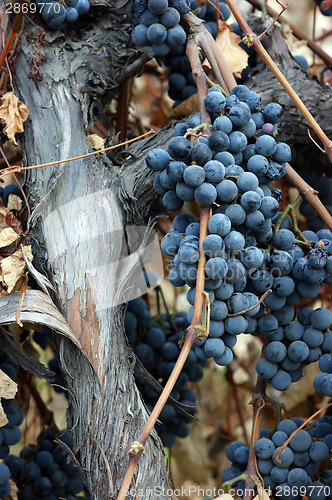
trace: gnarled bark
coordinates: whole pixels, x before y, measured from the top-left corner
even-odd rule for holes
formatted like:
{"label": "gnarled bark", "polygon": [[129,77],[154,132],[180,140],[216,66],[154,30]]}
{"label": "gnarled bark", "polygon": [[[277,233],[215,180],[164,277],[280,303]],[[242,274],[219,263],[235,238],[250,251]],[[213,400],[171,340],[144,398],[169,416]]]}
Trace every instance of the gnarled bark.
{"label": "gnarled bark", "polygon": [[[73,457],[81,468],[82,477],[95,500],[116,498],[128,461],[128,447],[138,436],[148,416],[135,384],[131,349],[127,344],[124,333],[124,307],[118,297],[130,282],[131,263],[122,261],[123,231],[126,224],[144,224],[154,197],[151,186],[152,174],[147,169],[142,158],[146,148],[152,147],[158,140],[154,137],[144,142],[141,150],[136,145],[138,159],[118,177],[119,172],[105,155],[97,155],[81,160],[28,171],[25,180],[25,188],[32,211],[31,226],[35,267],[49,278],[56,290],[52,298],[68,323],[76,343],[55,333],[55,343],[68,392],[69,405],[67,418],[73,437]],[[23,102],[30,106],[30,113],[21,142],[24,164],[31,165],[73,157],[90,152],[87,142],[87,129],[96,111],[116,93],[122,82],[136,71],[150,55],[137,52],[130,44],[130,27],[125,8],[112,13],[112,5],[103,1],[103,7],[92,8],[89,15],[75,31],[63,33],[46,33],[51,45],[40,49],[49,59],[42,66],[43,82],[34,82],[27,78],[33,47],[22,37],[22,50],[14,76],[15,91]],[[168,479],[161,441],[154,431],[146,446],[135,476],[136,488],[145,490],[145,499],[155,499],[154,487],[162,487],[166,491],[157,498],[167,498]]]}

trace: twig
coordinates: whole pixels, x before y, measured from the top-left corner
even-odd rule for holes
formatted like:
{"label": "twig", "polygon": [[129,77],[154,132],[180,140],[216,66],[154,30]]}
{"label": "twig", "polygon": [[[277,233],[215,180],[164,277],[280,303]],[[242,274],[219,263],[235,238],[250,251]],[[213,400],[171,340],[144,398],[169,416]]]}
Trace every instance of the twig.
{"label": "twig", "polygon": [[[314,53],[315,53],[325,62],[328,67],[332,67],[332,57],[322,50],[322,48],[309,37],[295,26],[295,25],[291,23],[287,20],[283,18],[282,22],[288,24],[295,37],[301,40],[306,40],[308,45]],[[277,12],[268,5],[266,5],[268,14],[273,17],[277,16]],[[260,9],[261,7],[259,0],[248,0],[250,4],[252,4],[255,8]],[[317,38],[316,41],[324,38],[323,34],[322,37]],[[324,35],[327,36],[332,33],[331,31]]]}
{"label": "twig", "polygon": [[254,309],[260,304],[263,302],[267,295],[269,295],[272,291],[272,289],[269,289],[261,296],[258,302],[254,305],[242,311],[232,314],[228,314],[227,317],[234,317],[248,312]]}
{"label": "twig", "polygon": [[279,464],[283,462],[279,459],[279,457],[282,452],[288,445],[291,441],[298,433],[301,429],[302,429],[311,421],[323,411],[332,406],[332,402],[320,409],[316,412],[298,427],[298,429],[291,434],[291,435],[280,448],[276,454],[275,457],[275,461]]}
{"label": "twig", "polygon": [[252,46],[262,58],[278,80],[294,103],[306,119],[321,141],[323,143],[325,151],[331,162],[332,162],[332,142],[321,128],[282,73],[264,48],[259,38],[251,29],[243,17],[237,6],[233,0],[226,0],[229,7],[232,12],[245,36],[243,40],[248,46]]}
{"label": "twig", "polygon": [[133,139],[99,150],[79,156],[67,159],[42,164],[24,167],[18,166],[14,166],[10,169],[6,169],[0,170],[0,172],[4,172],[0,177],[0,179],[4,177],[13,173],[19,172],[32,169],[55,165],[72,161],[88,157],[97,155],[105,152],[131,143],[153,134],[156,132],[151,129],[146,133]]}
{"label": "twig", "polygon": [[282,3],[277,0],[276,0],[279,5],[281,5],[282,9],[282,11],[278,14],[275,17],[275,18],[268,28],[261,33],[258,38],[261,39],[271,28],[279,19],[280,17],[289,6],[287,3],[285,6],[281,4]]}
{"label": "twig", "polygon": [[191,33],[193,34],[197,44],[201,47],[209,61],[215,76],[218,82],[222,87],[224,82],[229,89],[236,85],[236,82],[231,71],[228,68],[226,61],[214,39],[202,23],[202,21],[191,12],[183,16],[189,25]]}
{"label": "twig", "polygon": [[255,478],[257,478],[257,468],[255,451],[254,447],[256,442],[260,437],[262,414],[262,410],[265,405],[265,394],[266,384],[265,380],[258,376],[255,392],[251,402],[253,405],[253,423],[247,468],[246,472],[247,476],[244,489],[245,493],[243,499],[246,500],[251,500],[255,496],[254,487],[256,483]]}
{"label": "twig", "polygon": [[186,52],[190,62],[192,68],[192,72],[195,83],[197,88],[199,101],[199,105],[201,116],[201,122],[210,125],[211,123],[210,116],[205,107],[204,103],[204,99],[207,93],[207,88],[205,74],[201,64],[198,46],[193,38],[194,37],[189,37],[187,44]]}
{"label": "twig", "polygon": [[205,277],[205,266],[206,258],[202,246],[203,241],[207,234],[207,227],[210,216],[210,207],[200,207],[200,221],[199,256],[197,275],[195,300],[192,320],[190,326],[188,327],[184,344],[177,361],[164,388],[143,429],[137,441],[133,442],[128,452],[130,456],[128,465],[120,490],[117,500],[125,500],[138,462],[148,438],[176,382],[186,360],[193,344],[197,337],[197,332],[194,327],[201,324],[201,317]]}

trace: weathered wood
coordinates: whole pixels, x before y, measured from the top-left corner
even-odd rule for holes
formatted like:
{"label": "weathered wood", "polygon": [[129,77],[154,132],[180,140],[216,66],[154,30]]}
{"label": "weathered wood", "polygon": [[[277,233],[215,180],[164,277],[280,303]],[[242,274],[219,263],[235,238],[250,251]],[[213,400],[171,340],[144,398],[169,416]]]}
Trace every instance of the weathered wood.
{"label": "weathered wood", "polygon": [[[67,414],[68,426],[72,429],[75,457],[80,466],[83,479],[95,500],[116,498],[128,461],[127,448],[138,436],[147,418],[147,412],[136,387],[133,374],[132,351],[127,344],[123,326],[125,309],[118,299],[130,280],[131,267],[136,267],[134,262],[125,267],[122,261],[123,230],[126,224],[143,224],[154,196],[151,187],[152,176],[142,164],[142,158],[118,178],[118,171],[104,154],[87,159],[29,171],[26,176],[25,187],[32,210],[31,227],[35,268],[48,277],[56,290],[52,297],[69,326],[76,342],[55,335],[55,343],[68,392],[69,407]],[[121,80],[131,76],[148,56],[130,47],[129,25],[119,10],[115,19],[108,10],[92,9],[88,19],[78,32],[47,33],[47,38],[52,41],[50,47],[40,49],[48,58],[42,67],[43,82],[34,82],[27,78],[33,48],[22,38],[22,50],[14,76],[15,91],[23,102],[31,106],[21,143],[24,163],[30,165],[73,157],[90,151],[86,138],[88,125],[94,120],[94,114],[118,90]],[[148,442],[139,464],[135,478],[137,489],[149,488],[143,496],[147,499],[155,499],[154,487],[168,488],[168,479],[161,442],[155,431]],[[23,322],[27,313],[24,302],[21,317]],[[32,315],[38,323],[38,315],[32,310]],[[50,320],[48,326],[58,330]],[[158,498],[169,498],[166,492]],[[87,42],[99,49],[94,50]]]}
{"label": "weathered wood", "polygon": [[[291,55],[282,37],[279,26],[274,25],[271,29],[262,39],[263,44],[272,58],[326,134],[332,139],[332,124],[331,120],[332,108],[332,91],[330,87],[325,88],[314,78],[310,78]],[[308,133],[309,125],[276,78],[268,68],[265,62],[257,56],[257,62],[246,83],[251,89],[260,94],[264,105],[270,102],[277,102],[282,105],[285,111],[284,119],[278,129],[277,139],[289,143],[311,143]],[[252,14],[247,21],[256,34],[263,32],[272,22],[271,17],[259,18]],[[317,139],[312,130],[312,136]]]}

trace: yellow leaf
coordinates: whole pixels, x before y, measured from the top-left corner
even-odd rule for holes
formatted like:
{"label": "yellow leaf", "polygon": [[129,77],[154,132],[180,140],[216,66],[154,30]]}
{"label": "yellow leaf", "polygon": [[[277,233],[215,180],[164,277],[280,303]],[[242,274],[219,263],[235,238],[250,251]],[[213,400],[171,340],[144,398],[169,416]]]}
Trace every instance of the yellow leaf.
{"label": "yellow leaf", "polygon": [[4,94],[2,98],[2,104],[0,107],[0,119],[4,121],[6,125],[4,131],[8,138],[16,145],[17,145],[15,134],[20,133],[24,131],[23,123],[25,122],[28,117],[30,107],[21,102],[15,95],[14,92],[9,92]]}
{"label": "yellow leaf", "polygon": [[96,134],[92,134],[87,136],[88,142],[91,147],[95,150],[97,150],[104,149],[105,145],[105,139]]}
{"label": "yellow leaf", "polygon": [[8,202],[7,207],[8,211],[17,210],[17,211],[21,211],[22,207],[22,200],[20,197],[13,194],[10,194],[8,198]]}
{"label": "yellow leaf", "polygon": [[13,228],[9,227],[4,229],[0,232],[0,248],[6,247],[15,242],[19,237],[19,235],[15,232]]}
{"label": "yellow leaf", "polygon": [[[17,385],[7,374],[0,370],[0,398],[10,399],[14,399],[15,395],[17,391]],[[8,420],[1,404],[0,405],[0,427],[2,427],[8,423]]]}
{"label": "yellow leaf", "polygon": [[[216,42],[220,49],[232,73],[236,73],[240,72],[247,66],[248,62],[248,54],[238,45],[241,41],[239,36],[231,32],[227,26],[223,31],[219,33],[216,39]],[[205,66],[211,67],[208,61],[206,59],[203,64]]]}

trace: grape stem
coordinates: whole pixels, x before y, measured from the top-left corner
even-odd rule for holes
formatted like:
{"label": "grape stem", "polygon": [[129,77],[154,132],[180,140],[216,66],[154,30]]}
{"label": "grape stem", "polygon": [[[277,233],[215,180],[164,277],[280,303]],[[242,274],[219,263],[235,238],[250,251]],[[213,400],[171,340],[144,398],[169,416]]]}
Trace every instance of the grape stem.
{"label": "grape stem", "polygon": [[282,462],[279,458],[279,457],[282,452],[288,445],[291,441],[299,432],[302,429],[317,416],[323,411],[332,406],[332,402],[320,409],[316,412],[298,427],[296,431],[291,434],[291,435],[279,449],[275,456],[275,461],[279,464],[283,463]]}
{"label": "grape stem", "polygon": [[191,12],[183,16],[183,19],[189,24],[190,39],[194,41],[200,47],[201,47],[211,66],[218,83],[223,88],[225,83],[228,89],[232,88],[237,85],[232,73],[228,67],[227,63],[216,42],[212,36],[204,26],[201,20],[195,16],[192,12]]}
{"label": "grape stem", "polygon": [[199,49],[194,38],[189,35],[186,52],[190,62],[193,76],[197,89],[199,101],[199,105],[201,116],[201,122],[210,125],[211,123],[210,116],[205,107],[204,102],[205,97],[207,93],[207,88],[205,74],[201,64],[200,58]]}
{"label": "grape stem", "polygon": [[254,496],[254,487],[257,482],[257,467],[255,451],[254,447],[256,442],[260,437],[261,424],[262,418],[262,411],[265,405],[265,399],[266,381],[262,377],[258,377],[254,394],[250,404],[253,404],[253,423],[250,444],[248,461],[246,473],[247,477],[244,488],[245,492],[243,500],[251,500]]}
{"label": "grape stem", "polygon": [[332,217],[326,209],[320,200],[317,195],[318,193],[302,179],[300,175],[286,162],[285,168],[287,177],[294,185],[299,191],[301,195],[315,210],[328,227],[332,231]]}
{"label": "grape stem", "polygon": [[284,210],[279,218],[274,230],[275,234],[279,229],[283,221],[288,213],[291,212],[291,214],[293,222],[296,232],[300,232],[299,231],[296,218],[296,208],[300,205],[302,201],[302,197],[298,196],[292,203],[288,204]]}
{"label": "grape stem", "polygon": [[258,302],[254,305],[242,311],[232,314],[228,314],[227,317],[234,317],[248,312],[256,308],[259,304],[263,302],[267,295],[269,295],[272,291],[272,289],[269,289],[261,296]]}
{"label": "grape stem", "polygon": [[195,300],[192,321],[186,332],[184,344],[174,368],[169,378],[138,439],[133,442],[128,451],[130,457],[126,472],[118,495],[117,500],[125,500],[130,487],[137,464],[142,453],[146,442],[177,380],[193,344],[197,337],[197,332],[195,327],[201,325],[201,317],[203,301],[203,296],[205,280],[205,266],[206,258],[202,246],[203,241],[207,234],[207,228],[210,215],[210,206],[204,207],[200,206],[200,220],[199,257],[197,275]]}
{"label": "grape stem", "polygon": [[323,144],[325,151],[331,162],[332,162],[332,142],[321,128],[304,104],[287,80],[262,45],[260,39],[251,29],[243,17],[234,0],[226,0],[230,9],[237,21],[244,35],[243,41],[249,46],[253,46],[256,51],[266,63],[269,68],[283,87],[289,96],[313,129]]}

